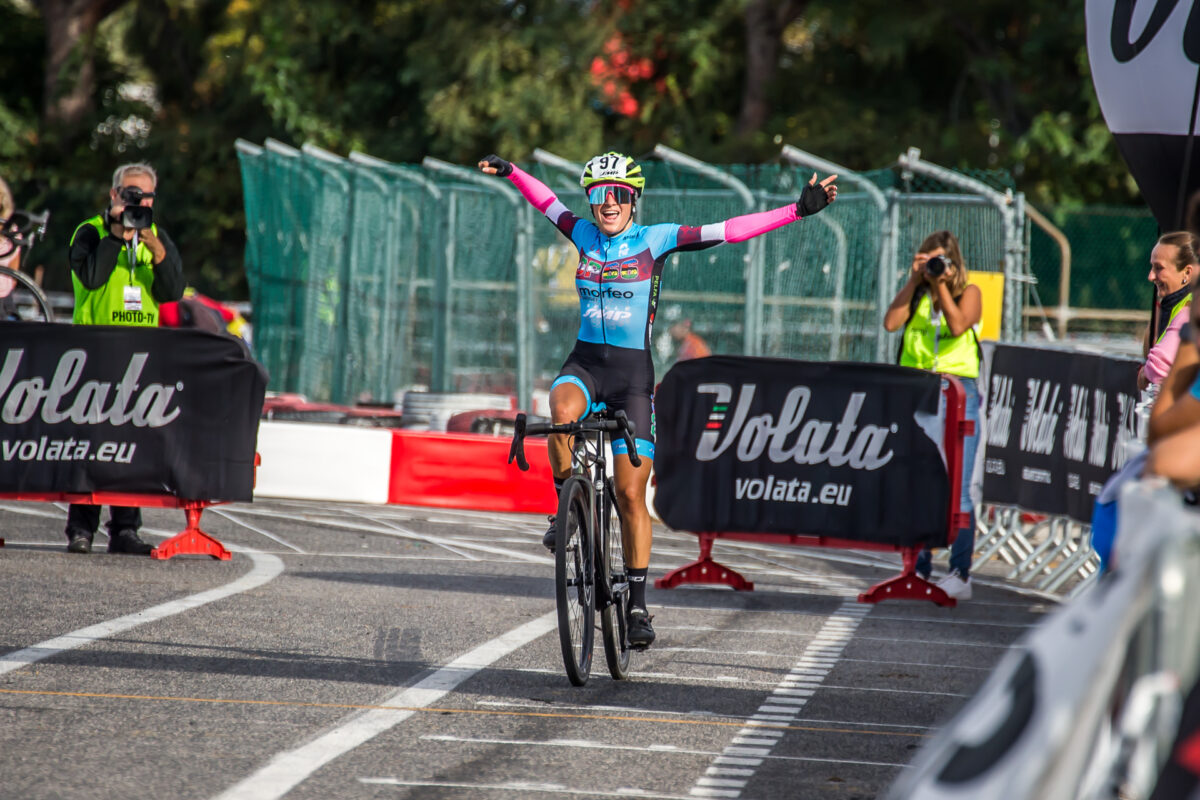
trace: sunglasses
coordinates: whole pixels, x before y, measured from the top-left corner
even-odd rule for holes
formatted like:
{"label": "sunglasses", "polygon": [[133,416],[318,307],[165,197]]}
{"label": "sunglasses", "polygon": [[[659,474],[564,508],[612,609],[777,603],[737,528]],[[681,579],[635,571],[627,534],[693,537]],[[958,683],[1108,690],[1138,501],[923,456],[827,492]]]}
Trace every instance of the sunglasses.
{"label": "sunglasses", "polygon": [[612,194],[616,203],[621,204],[631,204],[635,196],[633,190],[625,186],[613,184],[603,184],[589,188],[587,194],[589,203],[595,205],[602,205],[606,203],[608,194]]}

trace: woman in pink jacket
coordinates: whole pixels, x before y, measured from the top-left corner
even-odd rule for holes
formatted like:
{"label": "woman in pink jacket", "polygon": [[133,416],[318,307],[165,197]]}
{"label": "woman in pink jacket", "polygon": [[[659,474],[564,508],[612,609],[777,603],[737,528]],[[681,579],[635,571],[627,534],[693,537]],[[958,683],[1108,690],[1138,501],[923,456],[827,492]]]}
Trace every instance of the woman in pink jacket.
{"label": "woman in pink jacket", "polygon": [[1200,238],[1186,230],[1162,235],[1152,250],[1148,278],[1155,286],[1157,301],[1144,344],[1146,362],[1139,371],[1138,383],[1140,390],[1161,383],[1169,371],[1179,346],[1179,329],[1187,319],[1193,281],[1200,273]]}

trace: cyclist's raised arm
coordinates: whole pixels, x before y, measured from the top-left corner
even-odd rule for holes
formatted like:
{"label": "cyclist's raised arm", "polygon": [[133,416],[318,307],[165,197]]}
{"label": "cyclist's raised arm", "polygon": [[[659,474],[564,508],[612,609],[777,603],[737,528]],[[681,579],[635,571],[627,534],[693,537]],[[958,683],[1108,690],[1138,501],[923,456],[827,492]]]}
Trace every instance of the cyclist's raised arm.
{"label": "cyclist's raised arm", "polygon": [[724,221],[698,227],[678,226],[674,243],[667,246],[667,251],[703,249],[721,244],[742,242],[795,221],[819,212],[837,198],[837,188],[834,182],[836,174],[818,182],[816,173],[805,187],[796,203],[770,210],[737,216]]}
{"label": "cyclist's raised arm", "polygon": [[507,178],[520,192],[527,201],[541,212],[567,237],[571,238],[576,224],[582,221],[575,215],[560,201],[552,190],[539,180],[513,164],[493,155],[489,155],[477,162],[479,169],[485,173]]}

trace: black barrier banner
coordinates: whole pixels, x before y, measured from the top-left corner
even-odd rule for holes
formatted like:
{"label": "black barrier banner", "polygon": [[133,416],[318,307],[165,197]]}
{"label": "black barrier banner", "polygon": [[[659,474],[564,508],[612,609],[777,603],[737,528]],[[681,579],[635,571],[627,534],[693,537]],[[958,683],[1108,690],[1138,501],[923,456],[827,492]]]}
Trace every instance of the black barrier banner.
{"label": "black barrier banner", "polygon": [[806,362],[778,359],[717,356],[677,363],[665,376],[655,396],[657,427],[655,508],[669,527],[694,532],[758,532],[817,535],[896,545],[927,542],[939,547],[946,542],[949,485],[939,445],[944,423],[938,418],[941,379],[928,372],[887,365]]}
{"label": "black barrier banner", "polygon": [[248,356],[242,342],[231,337],[196,330],[47,324],[49,323],[0,323],[0,492],[109,492],[167,494],[186,499],[239,501],[252,499],[257,428],[266,389],[266,372]]}
{"label": "black barrier banner", "polygon": [[1127,443],[1137,440],[1137,361],[1077,352],[996,343],[988,345],[992,353],[987,409],[986,456],[984,464],[983,496],[987,502],[1013,505],[1040,513],[1065,515],[1082,522],[1090,522],[1094,500],[1110,475],[1124,464]]}

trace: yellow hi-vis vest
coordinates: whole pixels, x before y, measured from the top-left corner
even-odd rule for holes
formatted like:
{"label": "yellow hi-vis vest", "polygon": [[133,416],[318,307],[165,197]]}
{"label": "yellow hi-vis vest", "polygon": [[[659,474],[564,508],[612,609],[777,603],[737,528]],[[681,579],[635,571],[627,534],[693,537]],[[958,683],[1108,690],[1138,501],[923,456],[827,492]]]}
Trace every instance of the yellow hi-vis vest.
{"label": "yellow hi-vis vest", "polygon": [[919,302],[904,331],[900,362],[902,366],[913,367],[968,378],[977,378],[980,370],[980,355],[975,331],[971,328],[957,336],[943,335],[942,314],[935,320],[932,313],[932,298],[926,293]]}
{"label": "yellow hi-vis vest", "polygon": [[[136,253],[136,262],[131,271],[129,260],[130,247],[122,247],[112,274],[105,284],[95,289],[86,289],[72,270],[72,277],[75,301],[73,319],[74,324],[122,325],[131,326],[158,326],[158,304],[151,294],[150,287],[154,280],[153,255],[144,243],[139,242]],[[103,215],[98,215],[78,225],[71,242],[84,226],[92,225],[102,239],[108,235]],[[150,229],[157,235],[157,228],[153,224]]]}

